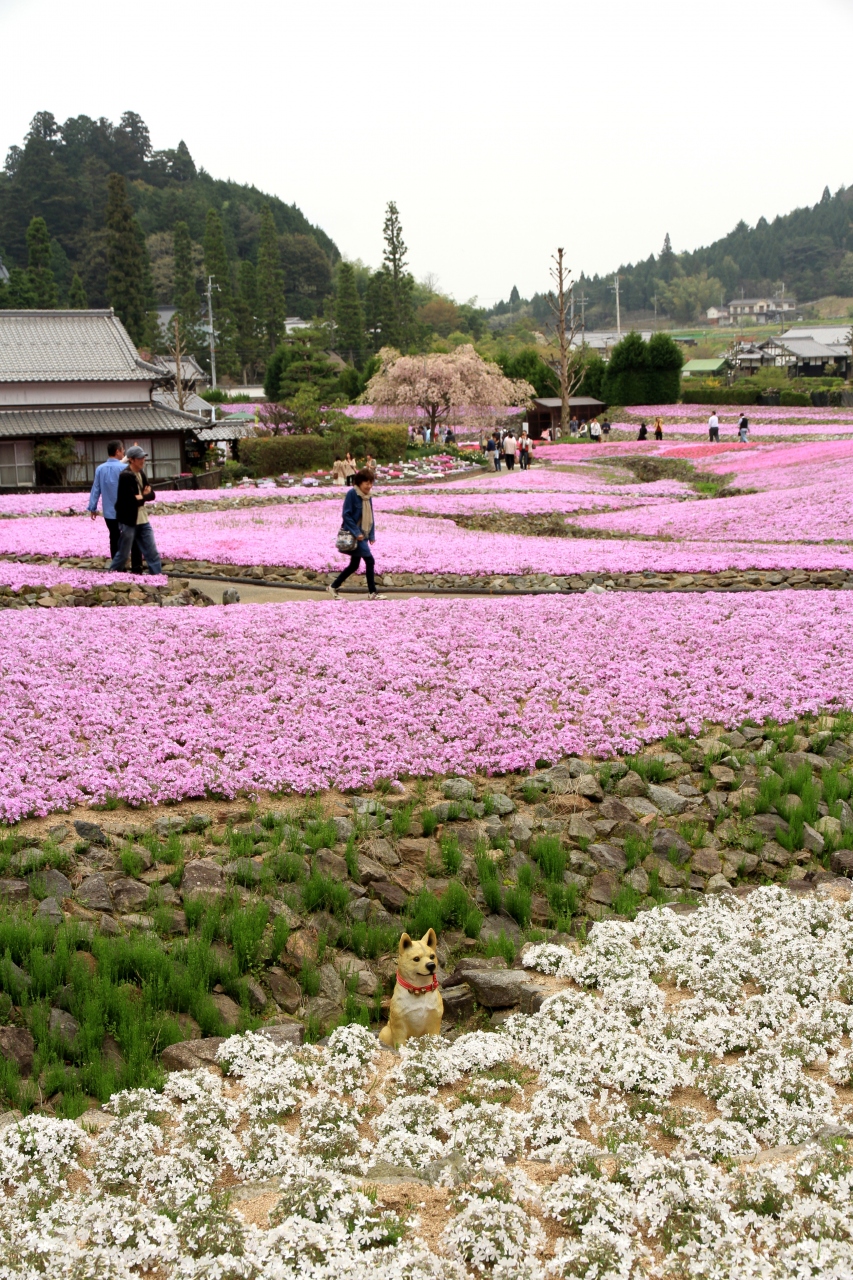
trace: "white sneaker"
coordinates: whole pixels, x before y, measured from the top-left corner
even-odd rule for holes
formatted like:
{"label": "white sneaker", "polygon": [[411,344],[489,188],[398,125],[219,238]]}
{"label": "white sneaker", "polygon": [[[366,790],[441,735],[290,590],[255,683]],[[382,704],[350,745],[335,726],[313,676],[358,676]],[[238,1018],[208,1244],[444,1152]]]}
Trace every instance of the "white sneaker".
{"label": "white sneaker", "polygon": [[386,600],[389,598],[387,595],[376,592],[371,592],[373,593],[368,593],[368,600]]}
{"label": "white sneaker", "polygon": [[335,600],[340,600],[340,595],[339,590],[330,585],[326,586],[326,593],[331,596]]}

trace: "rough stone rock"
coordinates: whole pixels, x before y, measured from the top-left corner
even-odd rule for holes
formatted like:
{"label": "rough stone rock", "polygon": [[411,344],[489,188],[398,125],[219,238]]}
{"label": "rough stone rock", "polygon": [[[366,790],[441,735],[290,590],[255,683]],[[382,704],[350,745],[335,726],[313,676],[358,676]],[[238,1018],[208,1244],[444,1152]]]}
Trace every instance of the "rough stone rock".
{"label": "rough stone rock", "polygon": [[581,814],[573,814],[568,821],[566,830],[569,837],[573,839],[586,839],[594,841],[598,833],[590,821]]}
{"label": "rough stone rock", "polygon": [[52,924],[56,925],[61,924],[64,919],[64,915],[55,897],[48,897],[39,903],[35,913],[37,917],[48,919]]}
{"label": "rough stone rock", "polygon": [[518,814],[513,818],[508,827],[508,834],[518,848],[526,850],[533,836],[533,828],[526,816]]}
{"label": "rough stone rock", "polygon": [[163,839],[167,839],[171,834],[180,834],[184,832],[186,824],[183,817],[173,815],[158,818],[153,825],[156,834]]}
{"label": "rough stone rock", "polygon": [[501,956],[490,957],[472,956],[465,957],[458,961],[456,966],[452,973],[443,980],[442,986],[450,987],[466,981],[468,972],[490,970],[504,970],[508,968],[505,958]]}
{"label": "rough stone rock", "polygon": [[226,1026],[230,1028],[236,1028],[239,1024],[241,1013],[241,1007],[230,997],[224,993],[212,992],[211,998]]}
{"label": "rough stone rock", "polygon": [[360,922],[366,922],[373,912],[375,907],[373,900],[367,897],[360,897],[349,902],[346,909],[348,914],[351,918]]}
{"label": "rough stone rock", "polygon": [[118,1043],[113,1036],[108,1033],[103,1038],[101,1049],[101,1054],[108,1064],[119,1071],[124,1065],[124,1056]]}
{"label": "rough stone rock", "polygon": [[10,878],[8,879],[0,879],[0,900],[11,903],[22,902],[26,901],[30,893],[30,887],[25,880]]}
{"label": "rough stone rock", "polygon": [[274,967],[269,970],[267,976],[273,998],[280,1007],[290,1014],[295,1014],[301,1005],[302,999],[302,992],[298,983],[280,968]]}
{"label": "rough stone rock", "polygon": [[105,936],[118,936],[121,932],[121,927],[110,914],[104,913],[100,915],[98,923],[99,932]]}
{"label": "rough stone rock", "polygon": [[243,885],[248,887],[256,885],[261,877],[261,868],[252,858],[243,856],[230,862],[224,868],[225,875],[230,879],[236,880]]}
{"label": "rough stone rock", "polygon": [[160,1061],[164,1070],[169,1071],[196,1070],[202,1065],[200,1060],[193,1050],[192,1045],[198,1042],[184,1041],[171,1045],[164,1049],[160,1057]]}
{"label": "rough stone rock", "polygon": [[587,849],[587,856],[598,866],[607,870],[624,871],[627,865],[624,851],[616,845],[604,843],[594,843]]}
{"label": "rough stone rock", "polygon": [[75,820],[74,825],[75,830],[80,839],[87,841],[91,844],[95,844],[104,846],[108,846],[108,837],[101,827],[97,824],[86,821],[79,820]]}
{"label": "rough stone rock", "polygon": [[747,821],[750,828],[769,839],[774,838],[780,829],[786,834],[788,830],[788,823],[776,814],[755,814]]}
{"label": "rough stone rock", "polygon": [[736,780],[736,776],[734,772],[730,767],[720,764],[710,766],[709,772],[716,782],[717,786],[725,790],[733,788]]}
{"label": "rough stone rock", "polygon": [[805,849],[814,854],[821,854],[825,847],[825,842],[824,838],[820,833],[807,823],[804,823],[803,830],[803,845]]}
{"label": "rough stone rock", "polygon": [[591,800],[603,800],[604,794],[599,781],[592,773],[586,773],[573,780],[572,789],[573,793],[584,797]]}
{"label": "rough stone rock", "polygon": [[222,593],[222,604],[227,606],[240,603],[240,595],[239,590],[235,587],[226,587]]}
{"label": "rough stone rock", "polygon": [[317,851],[314,860],[314,867],[316,871],[337,881],[345,881],[348,877],[348,871],[345,858],[326,848],[322,848]]}
{"label": "rough stone rock", "polygon": [[481,929],[480,936],[480,942],[485,943],[498,938],[503,933],[517,944],[521,941],[522,935],[521,930],[516,921],[504,913],[500,913],[487,916]]}
{"label": "rough stone rock", "polygon": [[625,803],[636,819],[640,819],[652,817],[659,817],[661,812],[657,805],[650,799],[646,797],[625,797]]}
{"label": "rough stone rock", "polygon": [[377,862],[362,854],[358,856],[358,865],[360,881],[363,884],[381,881],[387,878],[387,869]]}
{"label": "rough stone rock", "polygon": [[62,823],[54,826],[48,829],[48,837],[56,844],[60,844],[70,835],[70,829],[66,824]]}
{"label": "rough stone rock", "polygon": [[657,870],[659,882],[666,887],[671,888],[683,885],[685,880],[685,875],[683,871],[676,868],[665,858],[652,854],[643,861],[643,869],[649,874],[654,870]]}
{"label": "rough stone rock", "polygon": [[367,853],[371,859],[386,866],[399,866],[400,858],[389,840],[382,838],[377,838],[368,843]]}
{"label": "rough stone rock", "polygon": [[333,963],[327,962],[319,967],[320,987],[319,995],[342,1006],[346,995],[345,987]]}
{"label": "rough stone rock", "polygon": [[212,818],[208,815],[200,813],[194,813],[185,819],[184,828],[186,832],[198,833],[203,832],[209,828],[212,824]]}
{"label": "rough stone rock", "polygon": [[853,850],[847,849],[841,849],[831,854],[830,859],[831,870],[837,875],[850,877],[853,876]]}
{"label": "rough stone rock", "polygon": [[473,991],[478,1003],[484,1007],[492,1009],[510,1007],[520,1003],[523,989],[530,984],[533,976],[531,972],[523,969],[517,970],[467,970],[464,978]]}
{"label": "rough stone rock", "polygon": [[692,870],[696,873],[706,876],[713,876],[719,874],[722,869],[722,860],[713,850],[701,848],[694,852],[692,859]]}
{"label": "rough stone rock", "polygon": [[34,1057],[34,1040],[29,1031],[23,1028],[11,1026],[2,1026],[0,1030],[0,1056],[15,1065],[22,1076],[29,1076],[32,1070]]}
{"label": "rough stone rock", "polygon": [[184,898],[200,895],[212,897],[225,895],[225,887],[222,867],[211,859],[203,858],[186,864],[181,884],[181,888]]}
{"label": "rough stone rock", "polygon": [[374,881],[371,888],[385,909],[392,912],[399,912],[405,907],[408,895],[401,887],[387,880]]}
{"label": "rough stone rock", "polygon": [[503,793],[490,793],[489,798],[491,802],[492,812],[498,816],[505,817],[515,812],[516,806],[509,796]]}
{"label": "rough stone rock", "polygon": [[290,934],[285,945],[285,949],[282,960],[300,969],[305,960],[313,961],[316,954],[317,938],[316,931],[309,929],[299,929]]}
{"label": "rough stone rock", "polygon": [[121,913],[137,911],[147,903],[150,890],[148,886],[130,878],[122,878],[111,883],[109,887],[113,900],[115,910]]}
{"label": "rough stone rock", "polygon": [[836,762],[824,756],[804,751],[792,751],[779,754],[776,759],[783,768],[794,771],[805,763],[820,773],[832,767]]}
{"label": "rough stone rock", "polygon": [[650,783],[647,789],[648,797],[657,808],[668,817],[680,814],[688,807],[688,799],[671,788]]}
{"label": "rough stone rock", "polygon": [[652,838],[652,851],[660,856],[665,857],[679,865],[686,863],[691,858],[691,847],[678,833],[668,828],[661,827],[655,831]]}
{"label": "rough stone rock", "polygon": [[619,799],[611,795],[607,795],[597,809],[601,818],[616,822],[632,820],[633,815],[630,809]]}
{"label": "rough stone rock", "polygon": [[341,1011],[341,1005],[322,996],[310,997],[306,1002],[306,1009],[308,1016],[316,1019],[324,1032],[339,1018]]}
{"label": "rough stone rock", "polygon": [[643,867],[635,867],[632,871],[626,874],[625,881],[633,887],[638,892],[644,896],[648,893],[649,883],[649,878]]}
{"label": "rough stone rock", "polygon": [[617,781],[615,788],[618,795],[622,797],[641,797],[645,795],[646,785],[641,776],[633,770],[629,770],[622,778]]}
{"label": "rough stone rock", "polygon": [[298,1046],[303,1043],[305,1027],[300,1023],[287,1021],[274,1024],[268,1024],[257,1033],[263,1035],[277,1045],[289,1045]]}
{"label": "rough stone rock", "polygon": [[350,819],[344,816],[335,816],[332,820],[335,826],[338,841],[346,842],[354,832],[354,825]]}
{"label": "rough stone rock", "polygon": [[824,816],[815,823],[815,830],[824,837],[830,837],[835,841],[840,840],[843,832],[842,824],[840,820],[831,816]]}
{"label": "rough stone rock", "polygon": [[474,1012],[475,1002],[473,993],[468,983],[461,983],[456,985],[443,988],[441,993],[444,1006],[444,1017],[454,1020],[467,1018]]}
{"label": "rough stone rock", "polygon": [[731,892],[731,887],[726,877],[721,874],[715,874],[710,877],[705,887],[706,893],[715,894],[723,892]]}
{"label": "rough stone rock", "polygon": [[445,781],[442,788],[442,793],[446,799],[451,800],[462,801],[474,798],[475,792],[473,784],[466,779],[452,778]]}
{"label": "rough stone rock", "polygon": [[267,998],[262,986],[251,975],[247,975],[244,979],[250,1006],[254,1012],[258,1012],[264,1009],[267,1002]]}
{"label": "rough stone rock", "polygon": [[113,910],[113,903],[111,893],[104,876],[99,873],[85,878],[78,888],[76,894],[77,900],[85,906],[94,911],[109,912]]}
{"label": "rough stone rock", "polygon": [[59,901],[72,896],[73,890],[71,882],[63,873],[53,868],[47,868],[34,874],[45,892]]}
{"label": "rough stone rock", "polygon": [[591,901],[610,906],[618,890],[619,878],[613,871],[601,871],[594,876],[589,887],[588,895]]}
{"label": "rough stone rock", "polygon": [[63,1043],[72,1046],[75,1042],[79,1033],[79,1024],[73,1016],[64,1010],[56,1008],[51,1008],[49,1017],[48,1028],[51,1035],[57,1035]]}

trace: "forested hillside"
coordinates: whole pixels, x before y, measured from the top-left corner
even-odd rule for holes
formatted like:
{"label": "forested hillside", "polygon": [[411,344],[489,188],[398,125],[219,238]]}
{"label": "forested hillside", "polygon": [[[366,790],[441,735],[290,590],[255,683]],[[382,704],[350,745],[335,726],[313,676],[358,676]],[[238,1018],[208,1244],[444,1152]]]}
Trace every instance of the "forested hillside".
{"label": "forested hillside", "polygon": [[[580,277],[576,296],[585,295],[585,316],[588,328],[615,324],[614,273],[620,275],[620,300],[623,313],[655,312],[682,323],[693,321],[708,307],[744,293],[748,296],[778,293],[782,287],[801,302],[827,295],[853,296],[853,188],[842,188],[833,196],[826,187],[819,203],[767,221],[763,216],[753,228],[741,220],[730,234],[706,247],[687,252],[676,252],[667,233],[661,252],[635,264],[622,265],[606,276]],[[496,315],[515,314],[526,305],[516,294],[493,309]],[[538,293],[527,304],[536,319],[548,318],[547,299]]]}
{"label": "forested hillside", "polygon": [[[309,316],[316,314],[332,288],[332,267],[340,256],[336,245],[323,230],[310,224],[298,208],[253,187],[216,179],[196,166],[183,140],[173,150],[153,151],[147,126],[137,114],[127,111],[117,125],[104,118],[74,117],[60,125],[48,111],[35,116],[23,145],[11,147],[0,179],[0,255],[8,268],[27,269],[31,256],[26,236],[33,217],[44,217],[50,244],[50,261],[59,305],[69,305],[75,273],[90,307],[110,304],[107,211],[109,174],[119,174],[125,179],[127,195],[145,244],[148,303],[175,303],[174,229],[180,222],[188,228],[193,262],[201,279],[208,211],[214,209],[221,220],[226,255],[236,277],[241,261],[258,262],[263,206],[269,207],[277,236],[288,309]],[[11,305],[30,305],[27,300],[12,298]]]}

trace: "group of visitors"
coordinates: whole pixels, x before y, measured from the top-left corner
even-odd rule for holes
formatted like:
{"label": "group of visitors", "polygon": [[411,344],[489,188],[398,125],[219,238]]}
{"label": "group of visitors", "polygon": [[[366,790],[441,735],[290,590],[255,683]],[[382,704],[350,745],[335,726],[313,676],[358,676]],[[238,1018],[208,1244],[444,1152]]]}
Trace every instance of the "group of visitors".
{"label": "group of visitors", "polygon": [[[720,443],[720,423],[719,416],[714,408],[708,420],[709,436],[709,441],[713,443]],[[749,421],[745,414],[741,412],[737,425],[738,433],[738,441],[741,443],[749,443]]]}
{"label": "group of visitors", "polygon": [[114,572],[125,571],[129,559],[131,573],[142,574],[144,557],[150,574],[160,575],[161,561],[146,508],[157,497],[144,471],[146,452],[139,445],[133,445],[125,451],[121,442],[114,439],[107,444],[107,460],[96,468],[88,506],[92,520],[97,518],[99,500],[108,530],[111,559],[109,570]]}
{"label": "group of visitors", "polygon": [[599,443],[608,437],[611,431],[611,425],[606,416],[599,422],[597,414],[589,421],[580,422],[574,415],[570,420],[570,436],[587,437],[592,443]]}
{"label": "group of visitors", "polygon": [[[438,445],[442,443],[441,427],[437,424],[434,430],[430,424],[419,424],[409,428],[409,442],[412,447],[422,447],[434,444]],[[443,437],[443,445],[452,445],[456,443],[456,438],[452,426],[447,425]]]}
{"label": "group of visitors", "polygon": [[532,440],[525,425],[517,438],[511,428],[503,430],[496,429],[485,441],[484,450],[492,460],[494,470],[500,472],[504,463],[508,471],[514,470],[516,461],[519,461],[520,469],[524,470],[529,468],[532,455]]}
{"label": "group of visitors", "polygon": [[343,458],[335,457],[331,473],[333,484],[352,486],[355,482],[355,476],[360,470],[369,472],[375,476],[376,466],[376,460],[372,454],[367,453],[361,467],[348,449]]}
{"label": "group of visitors", "polygon": [[[654,438],[657,442],[663,440],[663,418],[659,416],[655,418],[652,429]],[[638,441],[646,441],[649,437],[649,430],[645,421],[642,421],[637,436]]]}

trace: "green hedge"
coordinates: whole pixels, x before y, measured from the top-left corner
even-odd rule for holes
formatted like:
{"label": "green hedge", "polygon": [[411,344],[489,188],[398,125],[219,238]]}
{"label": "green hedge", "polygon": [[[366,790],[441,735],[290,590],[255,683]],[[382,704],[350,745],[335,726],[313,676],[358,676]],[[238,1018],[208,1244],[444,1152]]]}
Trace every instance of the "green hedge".
{"label": "green hedge", "polygon": [[409,433],[405,424],[369,423],[355,423],[350,431],[334,436],[297,435],[249,438],[240,442],[240,461],[257,476],[279,475],[286,472],[292,474],[330,468],[336,456],[341,456],[348,448],[359,461],[369,452],[379,461],[391,461],[404,457]]}
{"label": "green hedge", "polygon": [[732,405],[754,405],[759,403],[759,392],[755,389],[731,387],[727,388],[695,386],[682,387],[682,403],[689,404]]}

